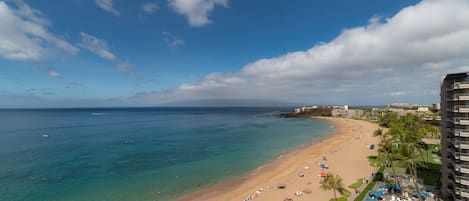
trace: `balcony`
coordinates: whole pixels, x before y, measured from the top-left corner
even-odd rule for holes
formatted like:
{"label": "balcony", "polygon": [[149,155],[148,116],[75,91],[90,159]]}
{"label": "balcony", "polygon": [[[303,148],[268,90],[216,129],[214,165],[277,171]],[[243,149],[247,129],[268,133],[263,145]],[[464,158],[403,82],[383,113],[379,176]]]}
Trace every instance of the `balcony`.
{"label": "balcony", "polygon": [[455,178],[455,182],[466,186],[469,186],[469,177],[465,176],[456,176]]}
{"label": "balcony", "polygon": [[454,143],[453,141],[455,147],[459,149],[469,149],[469,141],[455,140],[454,139]]}
{"label": "balcony", "polygon": [[455,152],[454,155],[455,159],[463,161],[469,162],[469,153]]}
{"label": "balcony", "polygon": [[461,164],[456,164],[453,162],[454,167],[455,171],[462,173],[469,174],[469,165]]}
{"label": "balcony", "polygon": [[452,107],[450,107],[446,110],[453,112],[458,113],[469,113],[469,105],[456,105]]}
{"label": "balcony", "polygon": [[469,137],[469,129],[453,129],[449,128],[448,131],[449,132],[453,133],[455,135],[453,136],[462,137]]}
{"label": "balcony", "polygon": [[468,189],[460,188],[456,188],[455,190],[455,194],[465,198],[469,198],[469,191]]}
{"label": "balcony", "polygon": [[454,124],[459,125],[463,125],[468,126],[469,124],[469,117],[456,117],[452,119],[450,118],[447,120],[451,122]]}
{"label": "balcony", "polygon": [[446,97],[450,100],[453,101],[469,101],[469,94],[455,94],[451,96]]}
{"label": "balcony", "polygon": [[465,81],[463,82],[456,82],[451,86],[450,90],[463,89],[469,89],[469,82]]}

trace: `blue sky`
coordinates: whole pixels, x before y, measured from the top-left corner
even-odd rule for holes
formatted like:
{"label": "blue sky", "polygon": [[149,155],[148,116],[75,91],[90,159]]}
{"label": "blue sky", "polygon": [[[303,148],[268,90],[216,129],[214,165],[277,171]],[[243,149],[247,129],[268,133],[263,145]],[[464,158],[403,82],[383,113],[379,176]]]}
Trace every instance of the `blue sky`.
{"label": "blue sky", "polygon": [[[0,15],[9,16],[0,21],[0,63],[0,107],[62,107],[85,106],[153,106],[164,103],[190,100],[213,99],[238,99],[309,103],[385,104],[390,101],[431,103],[438,100],[437,87],[439,76],[449,71],[463,70],[468,64],[460,56],[468,47],[464,46],[444,58],[421,58],[417,55],[402,63],[397,61],[400,55],[388,54],[389,58],[374,61],[370,59],[358,62],[344,55],[339,55],[335,60],[343,58],[350,63],[320,65],[323,61],[313,59],[306,65],[302,61],[288,62],[302,54],[320,49],[344,41],[357,41],[357,47],[375,39],[399,43],[416,42],[419,37],[409,38],[413,34],[420,34],[423,39],[429,34],[442,29],[442,35],[447,35],[454,31],[466,30],[467,26],[455,23],[453,27],[445,27],[442,23],[427,26],[425,18],[435,6],[448,13],[454,12],[457,6],[468,6],[464,1],[450,1],[442,4],[432,0],[424,1],[361,0],[357,1],[313,1],[307,0],[287,1],[179,0],[144,1],[103,0],[38,1],[23,1],[13,0],[0,3]],[[407,92],[400,87],[375,87],[369,91],[383,91],[382,95],[368,93],[369,99],[362,100],[363,94],[353,95],[357,91],[368,90],[364,77],[393,75],[395,82],[401,83],[412,78],[396,81],[402,75],[410,75],[438,63],[447,63],[428,76],[436,83],[424,89],[421,94],[410,96],[421,86],[411,86]],[[336,87],[328,91],[308,89],[329,84],[327,80],[345,79],[335,74],[354,71],[357,77],[345,76],[347,87]],[[362,37],[353,29],[364,29],[363,36],[376,35],[364,41],[355,40]],[[415,23],[412,29],[429,31],[416,33],[406,28],[407,23]],[[370,45],[366,45],[363,54],[373,54],[375,50]],[[366,74],[374,70],[385,72],[391,68],[390,74]],[[393,38],[392,29],[402,34],[402,38]],[[411,17],[399,18],[400,13],[407,13]],[[308,82],[298,80],[306,79],[309,74],[312,80]],[[338,101],[343,94],[349,98]],[[442,15],[440,21],[449,20]],[[368,69],[361,66],[375,65]],[[387,33],[380,34],[385,29],[389,29]],[[289,77],[292,72],[296,73],[294,77]],[[451,46],[452,40],[445,43]],[[392,24],[393,18],[398,24]],[[467,16],[461,15],[462,21]]]}

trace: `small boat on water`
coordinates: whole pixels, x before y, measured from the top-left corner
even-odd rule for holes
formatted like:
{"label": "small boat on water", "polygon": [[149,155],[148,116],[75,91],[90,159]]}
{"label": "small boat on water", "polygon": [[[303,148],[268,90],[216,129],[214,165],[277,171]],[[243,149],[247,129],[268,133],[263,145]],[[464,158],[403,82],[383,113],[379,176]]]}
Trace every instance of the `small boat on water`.
{"label": "small boat on water", "polygon": [[48,134],[42,134],[41,137],[46,138],[50,137],[49,136]]}

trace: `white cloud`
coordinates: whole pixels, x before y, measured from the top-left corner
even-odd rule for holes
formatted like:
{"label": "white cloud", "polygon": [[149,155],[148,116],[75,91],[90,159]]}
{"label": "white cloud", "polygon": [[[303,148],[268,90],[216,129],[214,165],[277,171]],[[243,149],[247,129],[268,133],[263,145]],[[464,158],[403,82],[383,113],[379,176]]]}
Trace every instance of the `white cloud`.
{"label": "white cloud", "polygon": [[144,80],[144,77],[136,72],[135,70],[134,72],[134,64],[124,61],[120,61],[122,62],[117,63],[116,68],[119,72],[123,73],[135,79],[140,80]]}
{"label": "white cloud", "polygon": [[82,39],[81,43],[78,45],[81,47],[88,50],[93,53],[102,58],[115,62],[115,69],[119,72],[123,73],[131,77],[139,80],[143,80],[143,76],[139,74],[133,70],[134,66],[134,65],[130,63],[125,61],[121,61],[116,55],[109,50],[107,42],[92,35],[82,32],[80,34]]}
{"label": "white cloud", "polygon": [[53,77],[61,77],[62,76],[61,73],[60,73],[54,69],[49,69],[47,73],[48,76]]}
{"label": "white cloud", "polygon": [[95,0],[96,4],[101,8],[106,11],[116,16],[119,16],[120,14],[120,12],[114,7],[113,0]]}
{"label": "white cloud", "polygon": [[54,78],[61,78],[62,76],[62,74],[53,67],[46,65],[38,65],[40,66],[36,66],[32,67],[33,70],[43,75]]}
{"label": "white cloud", "polygon": [[[432,92],[439,90],[439,80],[442,75],[463,70],[468,71],[469,57],[469,1],[463,0],[424,0],[416,5],[405,8],[389,19],[372,18],[368,25],[345,30],[330,42],[320,43],[305,51],[291,52],[281,56],[259,60],[246,65],[240,71],[231,73],[215,73],[205,76],[201,81],[190,84],[184,84],[174,89],[164,91],[141,93],[125,100],[128,104],[145,105],[184,100],[213,99],[253,99],[276,100],[292,102],[366,104],[387,103],[405,98],[408,102],[422,102],[429,103],[438,101],[439,97]],[[181,1],[170,1],[174,4]]]}
{"label": "white cloud", "polygon": [[45,58],[59,52],[64,52],[72,54],[80,51],[61,37],[49,32],[48,27],[52,25],[49,20],[44,17],[39,11],[30,7],[22,1],[16,1],[16,5],[9,5],[2,1],[0,1],[0,56],[6,59],[19,60],[37,60]]}
{"label": "white cloud", "polygon": [[187,17],[190,25],[197,27],[203,26],[211,23],[212,22],[209,18],[210,13],[214,8],[216,6],[228,7],[228,0],[168,0],[169,7],[170,7],[176,12]]}
{"label": "white cloud", "polygon": [[81,43],[78,45],[83,48],[84,48],[97,55],[105,59],[111,60],[115,60],[117,58],[116,57],[112,52],[108,50],[108,46],[106,41],[98,38],[92,35],[82,32],[80,34],[82,39]]}
{"label": "white cloud", "polygon": [[142,10],[147,14],[151,15],[155,13],[156,13],[159,8],[158,4],[154,2],[150,2],[148,3],[144,3],[142,6]]}
{"label": "white cloud", "polygon": [[164,31],[165,32],[162,32],[165,41],[169,48],[170,47],[172,49],[177,48],[177,47],[185,44],[185,41],[182,39],[168,32]]}

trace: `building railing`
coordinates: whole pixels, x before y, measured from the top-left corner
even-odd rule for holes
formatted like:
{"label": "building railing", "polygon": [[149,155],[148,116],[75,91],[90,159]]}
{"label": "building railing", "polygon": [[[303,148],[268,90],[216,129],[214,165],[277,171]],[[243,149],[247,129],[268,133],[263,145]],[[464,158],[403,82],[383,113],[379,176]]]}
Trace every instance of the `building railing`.
{"label": "building railing", "polygon": [[451,120],[454,124],[465,125],[469,125],[469,117],[457,117],[452,120],[450,118],[450,122]]}
{"label": "building railing", "polygon": [[455,154],[457,156],[468,156],[469,158],[469,153],[464,152],[460,152],[456,151]]}
{"label": "building railing", "polygon": [[457,106],[449,107],[448,106],[447,111],[461,113],[469,113],[469,105],[455,105]]}
{"label": "building railing", "polygon": [[467,108],[469,108],[469,105],[457,105],[453,106],[454,109]]}
{"label": "building railing", "polygon": [[453,95],[448,97],[449,99],[456,100],[469,100],[469,92],[468,94],[464,93],[462,94],[453,94]]}
{"label": "building railing", "polygon": [[456,176],[455,179],[456,183],[458,183],[464,185],[469,186],[469,176]]}
{"label": "building railing", "polygon": [[455,192],[456,194],[462,196],[460,197],[469,198],[469,190],[464,188],[455,188]]}
{"label": "building railing", "polygon": [[452,85],[450,89],[452,90],[457,89],[469,89],[469,81],[465,81],[461,82],[456,82]]}
{"label": "building railing", "polygon": [[455,169],[453,170],[460,173],[469,174],[469,164],[463,164],[460,162],[456,162],[454,158],[450,158],[449,161],[450,165],[451,163],[451,168],[449,165],[448,168],[453,169]]}
{"label": "building railing", "polygon": [[456,148],[463,149],[469,149],[469,141],[454,140],[453,143]]}
{"label": "building railing", "polygon": [[469,165],[459,164],[454,164],[455,168],[455,171],[461,172],[459,173],[469,174]]}
{"label": "building railing", "polygon": [[458,160],[469,162],[469,153],[467,153],[455,151],[454,154],[454,158]]}
{"label": "building railing", "polygon": [[447,130],[452,133],[456,136],[461,137],[469,137],[469,129],[458,129],[448,128]]}

